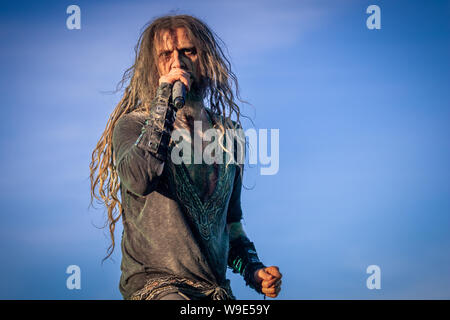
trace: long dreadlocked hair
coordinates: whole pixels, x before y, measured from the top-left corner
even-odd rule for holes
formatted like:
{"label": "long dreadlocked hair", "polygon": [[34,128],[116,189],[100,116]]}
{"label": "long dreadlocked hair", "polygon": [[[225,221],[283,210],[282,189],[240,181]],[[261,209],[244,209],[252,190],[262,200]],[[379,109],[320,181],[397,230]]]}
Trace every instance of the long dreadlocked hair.
{"label": "long dreadlocked hair", "polygon": [[[243,103],[247,103],[240,98],[237,76],[231,71],[231,63],[224,53],[225,44],[205,23],[194,17],[187,15],[168,15],[157,18],[146,25],[135,48],[135,63],[125,71],[121,80],[118,85],[117,90],[121,89],[129,81],[119,102],[109,118],[105,129],[92,154],[92,160],[90,164],[91,198],[91,206],[94,198],[107,207],[107,220],[104,227],[108,226],[111,239],[111,243],[107,250],[107,254],[103,261],[110,257],[115,247],[114,235],[115,225],[120,219],[122,212],[122,205],[118,195],[120,184],[115,165],[115,155],[112,144],[113,129],[119,118],[125,114],[135,111],[149,112],[151,100],[155,97],[159,82],[155,45],[161,38],[162,31],[168,30],[172,31],[178,28],[185,28],[189,37],[196,47],[200,65],[201,77],[197,87],[197,92],[213,112],[221,115],[224,123],[230,125],[235,129],[240,123],[240,108],[235,102],[236,98]],[[231,120],[232,114],[236,114],[236,127]],[[224,125],[219,126],[224,133]]]}

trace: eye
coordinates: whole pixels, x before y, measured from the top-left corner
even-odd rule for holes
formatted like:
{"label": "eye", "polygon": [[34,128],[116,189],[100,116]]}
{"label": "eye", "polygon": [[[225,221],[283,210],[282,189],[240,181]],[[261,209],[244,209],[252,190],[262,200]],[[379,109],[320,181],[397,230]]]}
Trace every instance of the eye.
{"label": "eye", "polygon": [[171,56],[171,52],[167,51],[160,53],[160,58],[167,59]]}
{"label": "eye", "polygon": [[188,49],[184,49],[183,52],[186,55],[195,55],[197,52],[195,48],[186,48]]}

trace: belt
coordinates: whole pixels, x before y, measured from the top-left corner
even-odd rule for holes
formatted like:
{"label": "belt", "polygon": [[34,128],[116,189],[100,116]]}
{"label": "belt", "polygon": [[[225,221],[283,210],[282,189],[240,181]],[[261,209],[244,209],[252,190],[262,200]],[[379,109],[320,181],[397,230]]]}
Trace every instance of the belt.
{"label": "belt", "polygon": [[160,296],[179,291],[191,298],[195,300],[201,300],[205,299],[212,300],[233,300],[237,299],[233,295],[228,278],[223,286],[208,283],[203,281],[189,279],[187,278],[175,276],[163,276],[161,277],[147,279],[145,286],[131,295],[130,300],[157,300]]}

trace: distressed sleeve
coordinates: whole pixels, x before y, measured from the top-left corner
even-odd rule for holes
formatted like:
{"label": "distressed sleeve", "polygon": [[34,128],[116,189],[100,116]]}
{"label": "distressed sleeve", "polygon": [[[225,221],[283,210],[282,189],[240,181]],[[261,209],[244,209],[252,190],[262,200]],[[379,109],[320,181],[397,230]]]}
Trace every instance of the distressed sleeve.
{"label": "distressed sleeve", "polygon": [[145,122],[145,117],[133,113],[129,113],[122,116],[115,125],[113,132],[113,149],[115,153],[116,167],[121,182],[126,189],[139,196],[145,196],[154,191],[159,181],[158,171],[164,162],[155,157],[148,151],[141,148],[136,143],[143,130]]}

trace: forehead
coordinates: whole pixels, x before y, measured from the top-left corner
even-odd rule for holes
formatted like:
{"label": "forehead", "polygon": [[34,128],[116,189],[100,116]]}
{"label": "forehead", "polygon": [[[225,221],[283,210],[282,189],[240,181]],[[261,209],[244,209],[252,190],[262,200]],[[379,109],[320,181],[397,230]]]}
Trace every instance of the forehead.
{"label": "forehead", "polygon": [[175,48],[186,48],[194,46],[192,42],[186,29],[184,28],[177,28],[173,30],[161,30],[157,36],[156,34],[155,45],[156,49],[159,53],[161,51],[172,50]]}

